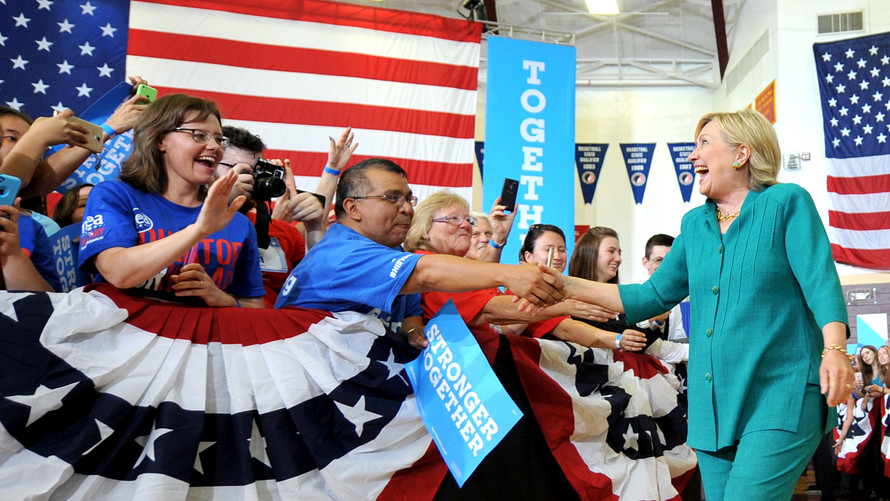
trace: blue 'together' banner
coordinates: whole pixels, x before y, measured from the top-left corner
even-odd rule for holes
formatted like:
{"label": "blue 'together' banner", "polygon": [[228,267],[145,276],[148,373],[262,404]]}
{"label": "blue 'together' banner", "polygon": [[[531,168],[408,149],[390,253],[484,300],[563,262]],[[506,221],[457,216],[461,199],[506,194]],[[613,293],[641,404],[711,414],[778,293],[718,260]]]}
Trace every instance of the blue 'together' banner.
{"label": "blue 'together' banner", "polygon": [[[517,197],[518,211],[514,226],[502,255],[502,263],[517,263],[520,246],[531,225],[541,223],[554,224],[570,234],[574,226],[574,177],[572,173],[575,125],[575,47],[490,36],[488,40],[488,61],[486,97],[485,162],[483,174],[483,210],[488,211],[502,190],[504,177],[519,180]],[[567,252],[572,253],[572,239],[567,239]]]}

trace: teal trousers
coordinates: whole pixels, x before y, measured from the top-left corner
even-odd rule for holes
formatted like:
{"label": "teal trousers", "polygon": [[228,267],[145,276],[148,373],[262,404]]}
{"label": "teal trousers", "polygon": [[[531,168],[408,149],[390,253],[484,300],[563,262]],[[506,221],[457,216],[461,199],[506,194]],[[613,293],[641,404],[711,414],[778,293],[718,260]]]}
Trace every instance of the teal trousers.
{"label": "teal trousers", "polygon": [[706,451],[696,451],[707,501],[743,501],[758,500],[781,501],[790,499],[797,481],[807,465],[824,433],[826,415],[824,400],[817,385],[807,385],[802,407],[800,424],[797,433],[780,430],[761,430],[745,433],[735,445],[712,452]]}

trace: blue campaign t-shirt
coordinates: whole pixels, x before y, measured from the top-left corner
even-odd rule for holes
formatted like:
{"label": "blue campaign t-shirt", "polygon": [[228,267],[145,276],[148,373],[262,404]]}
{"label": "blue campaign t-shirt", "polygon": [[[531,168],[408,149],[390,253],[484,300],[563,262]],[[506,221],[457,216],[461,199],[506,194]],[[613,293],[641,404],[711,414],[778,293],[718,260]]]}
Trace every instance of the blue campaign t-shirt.
{"label": "blue campaign t-shirt", "polygon": [[[82,224],[79,258],[80,269],[88,273],[96,273],[92,257],[109,248],[122,247],[128,248],[158,240],[183,229],[197,220],[201,207],[187,207],[176,204],[159,195],[143,192],[121,181],[105,181],[95,186],[88,199]],[[237,213],[231,222],[224,228],[198,243],[192,256],[184,256],[136,288],[166,294],[173,292],[170,276],[178,273],[187,261],[199,263],[220,289],[237,297],[258,297],[264,295],[255,228],[243,214]]]}
{"label": "blue campaign t-shirt", "polygon": [[55,266],[55,260],[53,256],[52,246],[43,227],[31,217],[21,214],[18,220],[19,240],[21,248],[25,250],[34,266],[40,275],[56,291],[62,291],[60,278]]}
{"label": "blue campaign t-shirt", "polygon": [[375,314],[397,333],[405,317],[422,315],[419,294],[398,295],[401,289],[413,271],[421,256],[381,245],[340,224],[333,224],[319,243],[311,249],[297,267],[292,270],[279,295],[275,307],[295,306],[330,311],[355,311]]}

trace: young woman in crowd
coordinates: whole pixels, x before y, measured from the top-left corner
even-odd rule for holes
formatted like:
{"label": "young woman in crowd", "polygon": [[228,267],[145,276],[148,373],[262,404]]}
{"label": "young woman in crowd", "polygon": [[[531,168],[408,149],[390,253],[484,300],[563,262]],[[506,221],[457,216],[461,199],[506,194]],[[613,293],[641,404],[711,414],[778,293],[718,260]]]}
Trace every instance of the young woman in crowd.
{"label": "young woman in crowd", "polygon": [[149,295],[180,298],[194,298],[209,306],[241,306],[262,308],[264,291],[260,271],[255,231],[250,221],[237,210],[247,200],[243,195],[228,205],[228,198],[237,177],[234,170],[213,182],[214,171],[229,140],[221,134],[220,113],[213,102],[181,94],[163,96],[148,106],[134,127],[133,152],[123,164],[120,181],[99,183],[90,193],[83,221],[79,255],[81,270],[90,273],[98,272],[102,279],[122,289],[138,289]]}
{"label": "young woman in crowd", "polygon": [[[622,261],[620,244],[617,233],[613,229],[605,227],[594,227],[589,230],[576,242],[569,266],[569,275],[591,281],[606,283],[618,283],[618,271]],[[621,334],[633,333],[645,339],[646,353],[655,356],[665,362],[672,363],[684,362],[688,360],[688,344],[667,341],[664,333],[659,330],[629,325],[625,315],[584,303],[589,310],[589,315],[581,320],[600,329]],[[593,318],[598,313],[600,318]],[[570,299],[566,301],[577,301]]]}
{"label": "young woman in crowd", "polygon": [[61,227],[65,227],[71,224],[80,223],[83,219],[87,199],[94,185],[87,183],[78,185],[65,193],[56,205],[53,214],[53,219]]}
{"label": "young woman in crowd", "polygon": [[[27,215],[26,211],[10,205],[0,205],[0,290],[43,291],[51,291],[61,290],[61,285],[46,232],[38,221]],[[4,166],[7,158],[18,143],[28,132],[33,122],[29,116],[17,110],[4,106],[0,106],[0,172],[17,177],[23,172]],[[49,135],[60,141],[68,137],[63,133]],[[45,128],[38,127],[33,134],[40,135],[45,132]],[[41,126],[58,125],[42,121]],[[17,204],[21,204],[21,198],[17,198]]]}
{"label": "young woman in crowd", "polygon": [[[576,243],[569,265],[568,275],[595,282],[617,284],[619,268],[622,262],[620,242],[617,233],[611,228],[598,226],[589,229]],[[584,320],[595,326],[613,332],[624,332],[631,327],[628,323],[624,314],[603,310],[605,318],[598,320]],[[647,338],[647,346],[654,342],[663,333],[648,329],[638,331]]]}

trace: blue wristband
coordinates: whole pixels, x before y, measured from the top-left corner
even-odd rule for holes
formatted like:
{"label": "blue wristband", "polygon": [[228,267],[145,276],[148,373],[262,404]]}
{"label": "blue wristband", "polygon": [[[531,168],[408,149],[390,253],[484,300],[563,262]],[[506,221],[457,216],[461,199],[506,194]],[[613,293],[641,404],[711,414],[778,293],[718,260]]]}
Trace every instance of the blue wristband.
{"label": "blue wristband", "polygon": [[100,126],[106,133],[109,137],[110,138],[116,135],[116,132],[107,122],[102,124]]}
{"label": "blue wristband", "polygon": [[616,338],[615,345],[616,345],[616,349],[620,350],[620,340],[623,334],[624,333],[619,333]]}
{"label": "blue wristband", "polygon": [[240,308],[242,307],[241,301],[236,298],[237,307]]}
{"label": "blue wristband", "polygon": [[493,247],[497,249],[499,249],[503,248],[505,244],[497,245],[499,244],[495,243],[493,239],[490,239],[490,240],[489,244]]}
{"label": "blue wristband", "polygon": [[335,176],[339,176],[341,171],[340,170],[336,170],[326,165],[324,169],[324,173],[330,174]]}

